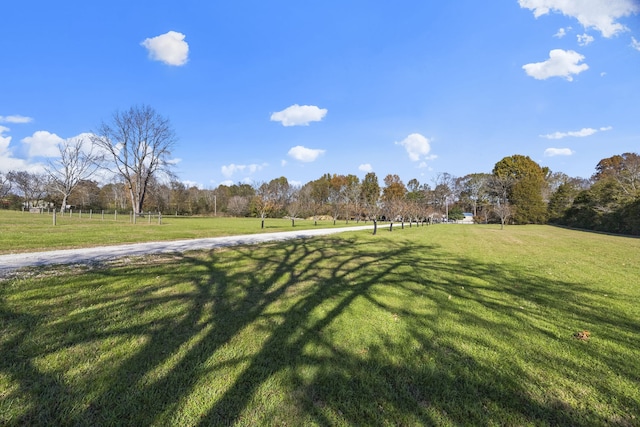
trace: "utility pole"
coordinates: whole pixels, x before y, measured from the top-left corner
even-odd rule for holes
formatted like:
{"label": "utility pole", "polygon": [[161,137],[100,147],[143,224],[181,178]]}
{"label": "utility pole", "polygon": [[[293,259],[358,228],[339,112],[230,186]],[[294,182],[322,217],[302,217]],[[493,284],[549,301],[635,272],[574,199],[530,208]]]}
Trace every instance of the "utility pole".
{"label": "utility pole", "polygon": [[448,194],[445,198],[445,214],[446,222],[448,222]]}

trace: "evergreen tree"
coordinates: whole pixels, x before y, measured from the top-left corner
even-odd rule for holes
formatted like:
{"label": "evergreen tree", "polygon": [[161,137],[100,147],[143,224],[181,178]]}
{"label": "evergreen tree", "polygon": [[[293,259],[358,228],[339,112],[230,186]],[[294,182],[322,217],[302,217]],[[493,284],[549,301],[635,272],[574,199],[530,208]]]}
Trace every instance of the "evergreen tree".
{"label": "evergreen tree", "polygon": [[568,182],[566,182],[559,185],[556,191],[551,196],[548,206],[548,213],[549,219],[553,221],[561,218],[572,205],[579,191],[575,186]]}
{"label": "evergreen tree", "polygon": [[517,155],[504,158],[496,164],[493,170],[493,174],[500,178],[510,178],[514,181],[508,192],[508,199],[514,211],[512,217],[513,221],[519,224],[538,223],[542,223],[546,222],[547,216],[547,207],[543,199],[543,191],[546,185],[545,177],[549,172],[548,168],[543,168],[527,156]]}

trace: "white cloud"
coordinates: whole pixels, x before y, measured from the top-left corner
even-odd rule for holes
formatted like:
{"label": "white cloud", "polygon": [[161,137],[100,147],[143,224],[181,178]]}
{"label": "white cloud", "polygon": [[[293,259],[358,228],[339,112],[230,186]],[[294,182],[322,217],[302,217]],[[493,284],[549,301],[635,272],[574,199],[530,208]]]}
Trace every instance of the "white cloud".
{"label": "white cloud", "polygon": [[584,128],[579,131],[559,132],[555,132],[551,134],[541,135],[539,136],[548,139],[560,139],[571,136],[572,137],[584,137],[592,135],[598,131],[596,129],[588,128]]}
{"label": "white cloud", "polygon": [[373,168],[371,164],[367,163],[359,165],[358,169],[363,172],[368,172],[366,173],[373,171]]}
{"label": "white cloud", "polygon": [[240,171],[244,170],[245,166],[243,165],[239,165],[231,164],[227,166],[226,165],[222,166],[221,171],[221,172],[225,177],[229,177],[231,176],[238,171]]}
{"label": "white cloud", "polygon": [[632,37],[631,47],[639,51],[640,51],[640,41],[636,40],[635,37]]}
{"label": "white cloud", "polygon": [[12,157],[10,155],[6,155],[0,154],[0,171],[10,171],[12,170],[21,171],[38,172],[36,173],[44,172],[44,167],[40,164],[28,164],[25,160]]}
{"label": "white cloud", "polygon": [[[92,144],[91,138],[95,136],[95,134],[86,132],[73,137],[67,140],[82,140],[82,150],[86,153],[92,151],[96,152],[97,147]],[[110,154],[105,150],[100,150],[104,154]]]}
{"label": "white cloud", "polygon": [[231,164],[227,166],[222,166],[221,171],[224,176],[228,178],[237,173],[247,173],[252,174],[263,169],[267,164],[266,163],[259,165],[260,164],[241,165]]}
{"label": "white cloud", "polygon": [[182,183],[183,184],[187,187],[185,188],[190,188],[195,187],[201,190],[205,188],[204,187],[202,184],[195,181],[185,180],[183,180]]}
{"label": "white cloud", "polygon": [[[426,163],[428,162],[424,162],[424,161],[419,164],[418,169],[425,169],[428,171],[433,171],[433,168]],[[433,160],[434,159],[438,157],[436,156],[430,156],[429,160]]]}
{"label": "white cloud", "polygon": [[249,173],[253,173],[252,174],[263,169],[263,168],[267,166],[267,164],[265,163],[261,164],[263,165],[252,164],[248,166],[248,169]]}
{"label": "white cloud", "polygon": [[544,152],[544,156],[546,157],[563,156],[569,156],[574,154],[574,153],[571,149],[567,148],[547,148]]}
{"label": "white cloud", "polygon": [[[54,134],[46,131],[36,131],[32,136],[23,138],[21,142],[28,145],[28,153],[29,159],[21,159],[13,157],[12,150],[8,147],[11,141],[11,137],[1,135],[5,132],[10,131],[8,127],[0,126],[0,170],[22,170],[40,173],[45,171],[43,163],[32,161],[36,157],[59,157],[60,153],[58,145],[66,140]],[[92,148],[90,141],[91,133],[82,133],[74,137],[68,139],[71,140],[82,140],[83,144],[81,149],[88,153]],[[100,181],[106,182],[108,179],[108,173],[99,171],[96,172],[95,177]]]}
{"label": "white cloud", "polygon": [[594,37],[591,36],[585,33],[586,34],[578,35],[577,36],[577,40],[579,45],[582,46],[586,46],[593,42],[594,41]]}
{"label": "white cloud", "polygon": [[565,28],[560,28],[556,34],[555,33],[554,37],[559,38],[563,38],[567,33]]}
{"label": "white cloud", "polygon": [[281,166],[284,167],[287,165],[287,160],[283,159],[281,161]]}
{"label": "white cloud", "polygon": [[9,123],[20,124],[29,123],[33,121],[33,118],[19,115],[11,115],[9,116],[0,116],[0,123]]}
{"label": "white cloud", "polygon": [[303,146],[296,146],[291,148],[288,152],[289,156],[299,161],[304,162],[312,162],[316,160],[319,156],[325,153],[325,150],[319,149],[315,149],[307,148]]}
{"label": "white cloud", "polygon": [[174,31],[170,31],[166,33],[152,38],[147,38],[140,44],[148,50],[151,59],[163,62],[168,65],[179,66],[183,65],[187,62],[189,49],[188,43],[184,41],[186,35]]}
{"label": "white cloud", "polygon": [[598,129],[590,128],[583,128],[578,131],[560,132],[556,132],[549,134],[541,135],[539,136],[548,139],[561,139],[567,137],[585,137],[590,136],[600,131],[607,131],[613,129],[610,125],[609,127],[602,127]]}
{"label": "white cloud", "polygon": [[11,136],[3,136],[3,133],[8,132],[10,129],[6,127],[0,125],[0,156],[4,156],[7,153],[9,153],[8,148],[12,138]]}
{"label": "white cloud", "polygon": [[309,105],[301,105],[295,104],[281,111],[273,113],[270,118],[271,121],[281,122],[283,126],[308,126],[310,122],[317,122],[322,120],[326,115],[328,110],[319,108],[320,107]]}
{"label": "white cloud", "polygon": [[251,178],[247,177],[245,178],[244,178],[239,181],[235,181],[231,179],[226,179],[219,183],[214,182],[216,181],[211,181],[211,183],[216,185],[216,187],[219,185],[225,185],[228,187],[230,187],[237,184],[237,183],[253,185],[253,181]]}
{"label": "white cloud", "polygon": [[409,155],[410,161],[419,161],[422,156],[427,156],[430,150],[430,142],[427,138],[422,135],[417,133],[413,133],[403,140],[399,142],[396,141],[395,144],[403,146]]}
{"label": "white cloud", "polygon": [[[81,149],[87,154],[91,152],[96,155],[101,155],[107,157],[107,158],[111,156],[111,154],[106,148],[100,147],[93,145],[91,139],[96,136],[93,133],[85,132],[71,138],[66,139],[69,140],[77,140],[79,139],[83,141]],[[103,181],[106,182],[107,176],[106,170],[97,169],[96,174],[99,175],[104,175]],[[179,163],[180,159],[169,160],[169,163],[174,164]],[[117,144],[120,149],[122,148],[121,144]],[[59,152],[55,155],[58,156]]]}
{"label": "white cloud", "polygon": [[[239,181],[239,182],[243,184],[253,185],[254,183],[253,179],[250,178],[250,177],[246,177]],[[225,180],[221,182],[220,181],[219,185],[232,186],[236,184],[238,182],[231,180]]]}
{"label": "white cloud", "polygon": [[60,152],[58,145],[64,141],[64,139],[53,133],[46,131],[36,131],[32,136],[23,138],[20,142],[27,144],[29,147],[28,153],[29,157],[55,157],[59,156]]}
{"label": "white cloud", "polygon": [[42,172],[43,170],[41,164],[29,164],[24,160],[13,157],[13,154],[9,146],[13,137],[3,135],[4,133],[9,131],[11,129],[0,125],[0,171],[21,170],[27,170],[33,172]]}
{"label": "white cloud", "polygon": [[539,80],[544,80],[551,77],[563,77],[569,81],[573,80],[572,74],[578,74],[588,69],[588,64],[578,64],[584,60],[584,56],[572,50],[567,51],[560,49],[555,49],[550,51],[549,55],[549,59],[543,62],[533,63],[527,64],[522,67],[529,76]]}
{"label": "white cloud", "polygon": [[597,30],[605,37],[611,37],[627,29],[625,26],[616,21],[620,18],[640,12],[640,6],[636,0],[524,0],[519,0],[520,7],[532,10],[536,18],[551,12],[556,12],[577,19],[585,29],[593,28]]}

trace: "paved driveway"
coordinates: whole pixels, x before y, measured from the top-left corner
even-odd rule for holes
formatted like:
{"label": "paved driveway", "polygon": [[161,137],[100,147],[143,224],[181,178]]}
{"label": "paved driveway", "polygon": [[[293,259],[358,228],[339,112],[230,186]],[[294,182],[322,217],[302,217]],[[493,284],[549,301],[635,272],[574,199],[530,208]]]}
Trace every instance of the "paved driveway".
{"label": "paved driveway", "polygon": [[62,250],[4,255],[0,255],[0,277],[21,267],[40,266],[54,264],[71,264],[103,261],[122,257],[164,253],[178,253],[193,250],[207,250],[215,248],[275,241],[279,241],[316,236],[333,234],[348,231],[372,229],[373,225],[326,229],[317,229],[236,236],[170,241],[141,243],[89,248]]}

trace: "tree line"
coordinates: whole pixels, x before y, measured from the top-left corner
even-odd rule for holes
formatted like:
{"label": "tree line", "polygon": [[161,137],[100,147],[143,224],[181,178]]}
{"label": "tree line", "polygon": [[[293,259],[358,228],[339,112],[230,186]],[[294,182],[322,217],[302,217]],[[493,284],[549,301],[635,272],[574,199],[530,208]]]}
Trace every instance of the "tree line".
{"label": "tree line", "polygon": [[[380,181],[373,171],[361,179],[354,175],[325,174],[302,185],[293,185],[285,176],[254,184],[221,185],[211,190],[183,184],[172,174],[170,156],[176,138],[168,120],[147,105],[116,113],[93,133],[89,141],[74,139],[59,144],[60,156],[40,173],[21,171],[0,172],[0,202],[3,208],[55,207],[63,212],[68,208],[87,210],[129,210],[138,215],[148,211],[186,215],[222,215],[260,218],[262,226],[268,217],[289,217],[293,227],[298,218],[323,219],[328,217],[336,221],[386,220],[401,223],[452,221],[462,219],[465,212],[471,213],[476,223],[540,224],[549,222],[593,230],[640,235],[640,156],[635,153],[626,153],[601,160],[595,167],[596,172],[588,179],[571,177],[538,164],[527,156],[515,154],[499,160],[490,173],[472,173],[459,178],[447,173],[437,174],[429,184],[412,179],[405,183],[395,174],[389,174]],[[106,172],[111,172],[111,182],[104,184],[95,177]]]}

